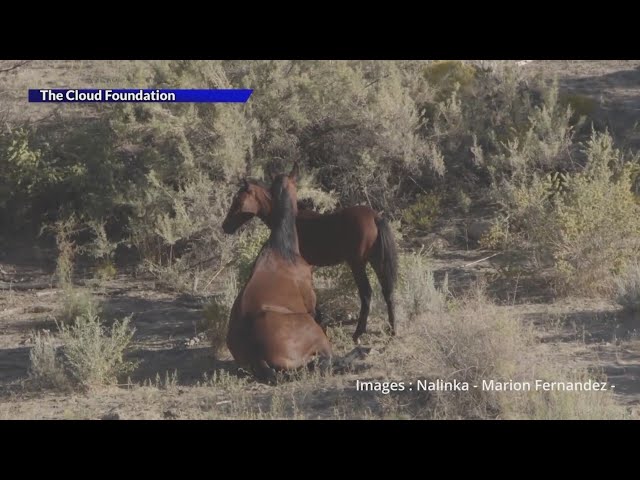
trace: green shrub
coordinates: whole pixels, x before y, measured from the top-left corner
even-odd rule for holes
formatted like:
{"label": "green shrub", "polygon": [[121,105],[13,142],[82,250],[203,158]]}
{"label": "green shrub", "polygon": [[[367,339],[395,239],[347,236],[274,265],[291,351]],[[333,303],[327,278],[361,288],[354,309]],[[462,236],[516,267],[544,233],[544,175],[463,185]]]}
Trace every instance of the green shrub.
{"label": "green shrub", "polygon": [[503,189],[508,210],[520,237],[537,255],[543,262],[552,261],[556,286],[563,292],[599,293],[612,293],[614,277],[627,267],[640,251],[640,208],[633,194],[629,164],[623,165],[621,153],[613,147],[611,135],[594,133],[585,149],[587,161],[583,170],[565,177],[562,190],[558,191],[557,182],[553,176],[543,177],[534,174],[530,180]]}
{"label": "green shrub", "polygon": [[468,214],[473,204],[471,197],[462,189],[457,189],[455,192],[455,202],[458,207],[464,214]]}
{"label": "green shrub", "polygon": [[460,61],[454,60],[450,61],[435,61],[430,63],[424,69],[423,74],[425,79],[432,85],[438,88],[441,92],[441,98],[443,99],[449,96],[453,90],[455,84],[457,83],[461,89],[467,89],[472,85],[476,77],[477,70],[474,65]]}
{"label": "green shrub", "polygon": [[82,252],[88,255],[96,263],[93,269],[94,277],[99,280],[102,281],[113,279],[117,274],[117,270],[114,263],[115,253],[119,243],[110,240],[107,234],[104,220],[97,220],[89,219],[87,225],[94,237],[94,239],[82,248]]}
{"label": "green shrub", "polygon": [[598,102],[589,96],[572,93],[561,95],[560,100],[561,104],[570,107],[576,118],[585,117],[591,117],[595,112],[598,106]]}
{"label": "green shrub", "polygon": [[479,247],[494,250],[504,250],[510,247],[511,239],[509,228],[509,221],[508,217],[501,217],[493,220],[488,231],[482,235],[479,241]]}
{"label": "green shrub", "polygon": [[261,222],[255,222],[251,229],[247,229],[240,234],[234,247],[234,253],[235,263],[238,273],[238,281],[240,285],[244,286],[248,280],[250,276],[255,262],[264,245],[270,236],[270,230]]}
{"label": "green shrub", "polygon": [[410,228],[420,232],[428,231],[440,214],[441,197],[437,194],[433,193],[424,193],[417,196],[415,202],[404,210],[402,217],[405,224]]}
{"label": "green shrub", "polygon": [[115,278],[117,274],[117,269],[112,260],[104,260],[99,262],[94,268],[93,274],[95,278],[101,281],[109,280]]}

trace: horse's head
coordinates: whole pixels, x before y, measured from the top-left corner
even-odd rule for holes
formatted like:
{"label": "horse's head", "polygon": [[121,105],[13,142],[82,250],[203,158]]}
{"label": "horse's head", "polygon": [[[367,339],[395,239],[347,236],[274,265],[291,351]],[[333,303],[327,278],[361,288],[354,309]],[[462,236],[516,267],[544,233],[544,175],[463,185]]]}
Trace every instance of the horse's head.
{"label": "horse's head", "polygon": [[228,212],[222,224],[223,231],[228,234],[233,234],[245,223],[257,215],[264,219],[269,215],[271,210],[269,194],[268,190],[257,184],[249,181],[243,178],[242,184],[235,196]]}

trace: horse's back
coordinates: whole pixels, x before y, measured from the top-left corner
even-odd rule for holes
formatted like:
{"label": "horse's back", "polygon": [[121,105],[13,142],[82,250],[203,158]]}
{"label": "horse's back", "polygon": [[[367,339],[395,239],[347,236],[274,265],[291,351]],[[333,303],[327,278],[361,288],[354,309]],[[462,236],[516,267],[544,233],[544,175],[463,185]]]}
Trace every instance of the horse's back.
{"label": "horse's back", "polygon": [[286,263],[278,262],[273,253],[266,251],[256,263],[250,278],[245,286],[240,302],[239,311],[240,316],[256,315],[265,310],[278,311],[282,313],[293,312],[311,312],[315,310],[316,297],[313,288],[311,268],[300,256],[295,263]]}
{"label": "horse's back", "polygon": [[298,215],[297,224],[300,242],[300,250],[305,259],[312,265],[323,266],[358,260],[365,261],[370,254],[378,235],[376,220],[378,216],[376,211],[366,206],[354,206],[345,208],[323,215]]}

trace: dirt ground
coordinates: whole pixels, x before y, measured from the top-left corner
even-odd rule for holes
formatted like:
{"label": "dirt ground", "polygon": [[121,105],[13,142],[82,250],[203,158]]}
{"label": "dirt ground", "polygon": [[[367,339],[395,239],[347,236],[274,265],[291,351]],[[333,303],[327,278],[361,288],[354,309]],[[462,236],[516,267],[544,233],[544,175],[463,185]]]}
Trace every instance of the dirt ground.
{"label": "dirt ground", "polygon": [[[36,330],[55,329],[54,316],[60,301],[60,291],[51,287],[53,266],[43,260],[49,255],[26,250],[22,252],[7,252],[0,260],[0,419],[186,419],[233,418],[243,414],[243,402],[257,404],[250,418],[279,418],[285,404],[294,406],[293,418],[348,418],[349,402],[370,402],[370,396],[353,393],[356,379],[375,376],[384,355],[379,333],[383,320],[374,318],[364,342],[373,347],[372,353],[353,372],[335,377],[328,382],[314,382],[304,398],[295,397],[289,390],[282,390],[281,396],[292,395],[292,402],[272,396],[268,387],[243,378],[227,351],[215,358],[202,331],[202,305],[197,298],[157,290],[153,282],[122,275],[102,285],[99,292],[110,314],[117,317],[133,314],[132,321],[136,330],[130,356],[139,363],[128,383],[96,392],[70,393],[31,389],[25,382],[29,372],[29,355]],[[615,400],[634,416],[640,415],[640,318],[624,317],[616,304],[592,298],[556,300],[542,280],[532,284],[507,268],[513,261],[500,254],[485,260],[493,252],[444,246],[433,253],[436,281],[441,282],[446,272],[452,290],[462,291],[477,278],[484,277],[498,306],[532,324],[542,342],[540,348],[568,364],[583,365],[604,372],[615,389]],[[533,61],[522,68],[557,76],[563,89],[591,97],[597,101],[597,118],[630,147],[640,147],[640,136],[634,127],[640,119],[640,61]],[[348,322],[334,330],[334,335],[350,336],[355,325]],[[295,412],[296,403],[305,405],[305,412]],[[404,332],[400,323],[399,336]],[[223,384],[225,388],[211,387]]]}

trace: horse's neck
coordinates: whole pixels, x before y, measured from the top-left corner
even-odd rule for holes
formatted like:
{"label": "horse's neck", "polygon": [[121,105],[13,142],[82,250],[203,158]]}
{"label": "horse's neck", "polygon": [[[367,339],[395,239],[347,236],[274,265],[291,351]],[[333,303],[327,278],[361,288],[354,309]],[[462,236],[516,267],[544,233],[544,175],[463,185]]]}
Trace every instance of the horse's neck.
{"label": "horse's neck", "polygon": [[272,226],[271,229],[270,242],[271,246],[281,253],[285,257],[293,260],[293,258],[300,255],[297,230],[294,216],[293,222],[285,220],[284,222],[291,222],[291,224],[280,223]]}
{"label": "horse's neck", "polygon": [[272,208],[271,199],[265,191],[261,191],[256,197],[259,205],[259,210],[257,216],[271,229],[271,218]]}
{"label": "horse's neck", "polygon": [[296,225],[296,209],[294,204],[289,212],[282,218],[273,218],[274,214],[279,215],[272,211],[270,222],[271,233],[269,243],[272,248],[280,253],[285,258],[291,261],[296,262],[296,257],[300,256],[297,228]]}

